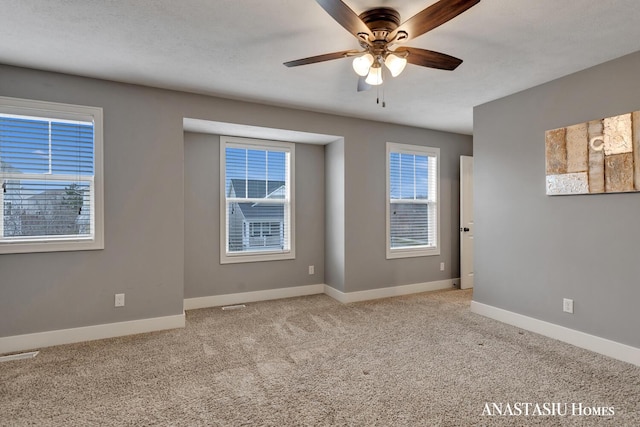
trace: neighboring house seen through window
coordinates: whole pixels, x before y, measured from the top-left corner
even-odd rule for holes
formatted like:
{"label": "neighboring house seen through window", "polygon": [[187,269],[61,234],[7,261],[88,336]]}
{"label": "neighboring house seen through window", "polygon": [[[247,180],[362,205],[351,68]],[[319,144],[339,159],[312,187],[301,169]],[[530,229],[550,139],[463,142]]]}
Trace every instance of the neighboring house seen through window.
{"label": "neighboring house seen through window", "polygon": [[387,143],[387,212],[386,217],[387,233],[387,258],[394,258],[436,255],[440,254],[439,239],[439,149],[435,148],[391,143]]}
{"label": "neighboring house seen through window", "polygon": [[294,245],[293,182],[294,144],[281,142],[258,140],[221,136],[221,181],[223,185],[221,192],[221,236],[221,263],[245,262],[287,259],[295,258]]}
{"label": "neighboring house seen through window", "polygon": [[96,108],[0,97],[0,204],[2,208],[0,219],[0,253],[14,253],[96,249],[103,249],[101,160],[102,140],[102,109]]}

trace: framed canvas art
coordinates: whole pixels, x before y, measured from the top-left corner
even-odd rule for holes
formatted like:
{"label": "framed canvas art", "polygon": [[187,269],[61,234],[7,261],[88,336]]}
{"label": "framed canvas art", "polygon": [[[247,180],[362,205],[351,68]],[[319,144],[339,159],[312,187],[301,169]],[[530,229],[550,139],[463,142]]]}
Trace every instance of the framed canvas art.
{"label": "framed canvas art", "polygon": [[603,193],[635,192],[640,191],[640,111],[634,112],[546,131],[545,136],[546,180],[546,195],[596,194]]}

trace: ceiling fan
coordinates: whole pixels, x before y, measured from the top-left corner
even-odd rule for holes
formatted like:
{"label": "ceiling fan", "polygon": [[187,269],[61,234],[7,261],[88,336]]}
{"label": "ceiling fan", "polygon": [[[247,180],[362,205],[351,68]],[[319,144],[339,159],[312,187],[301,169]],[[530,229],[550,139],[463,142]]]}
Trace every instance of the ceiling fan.
{"label": "ceiling fan", "polygon": [[428,32],[450,20],[477,4],[481,0],[440,0],[400,24],[400,15],[395,9],[388,7],[372,8],[358,15],[341,0],[316,0],[319,5],[342,26],[357,38],[362,50],[348,50],[304,58],[283,63],[288,67],[294,67],[348,57],[354,57],[353,66],[354,70],[360,77],[358,90],[365,90],[370,85],[380,85],[383,81],[382,65],[385,65],[393,77],[399,75],[408,63],[425,67],[447,70],[453,70],[461,64],[462,60],[439,52],[406,46],[400,46],[392,50],[393,45],[404,43]]}

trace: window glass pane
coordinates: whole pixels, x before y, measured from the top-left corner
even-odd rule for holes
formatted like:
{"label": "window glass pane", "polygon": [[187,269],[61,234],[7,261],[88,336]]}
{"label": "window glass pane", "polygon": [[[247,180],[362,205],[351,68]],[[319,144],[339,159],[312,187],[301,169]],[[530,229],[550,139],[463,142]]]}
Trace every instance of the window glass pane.
{"label": "window glass pane", "polygon": [[254,224],[250,224],[246,228],[246,224],[243,220],[242,213],[238,203],[229,203],[227,210],[227,220],[228,242],[228,252],[239,252],[243,251],[244,243],[243,245],[244,239],[247,233],[252,236],[255,234],[255,229]]}
{"label": "window glass pane", "polygon": [[[280,233],[285,221],[285,206],[281,204],[259,203],[244,203],[230,202],[228,209],[228,252],[240,252],[270,250],[282,250],[287,248],[285,236]],[[248,230],[243,226],[244,222],[249,224]]]}
{"label": "window glass pane", "polygon": [[284,199],[286,196],[286,152],[268,151],[268,170],[267,179],[269,183],[269,198]]}
{"label": "window glass pane", "polygon": [[250,150],[238,148],[225,148],[226,166],[226,193],[228,197],[245,198],[265,198],[282,199],[286,198],[286,153],[277,151],[257,150]]}
{"label": "window glass pane", "polygon": [[0,118],[0,155],[3,171],[13,173],[80,175],[91,177],[94,173],[94,161],[93,144],[94,140],[93,125],[89,123],[75,122],[59,122],[54,119],[50,120],[5,116]]}
{"label": "window glass pane", "polygon": [[93,176],[93,126],[85,124],[67,123],[66,122],[60,123],[52,122],[51,127],[51,151],[52,173],[56,174]]}
{"label": "window glass pane", "polygon": [[[263,150],[247,150],[247,159],[248,163],[247,172],[248,175],[247,178],[256,182],[261,182],[264,184],[267,177],[267,152]],[[264,197],[264,186],[263,184],[262,196],[258,197]]]}
{"label": "window glass pane", "polygon": [[429,236],[429,227],[430,223],[429,218],[429,210],[427,204],[404,203],[390,203],[390,244],[391,248],[398,248],[430,245]]}
{"label": "window glass pane", "polygon": [[416,199],[428,199],[429,196],[428,191],[428,156],[415,156],[415,161],[416,167],[415,171],[416,193]]}
{"label": "window glass pane", "polygon": [[229,197],[238,197],[242,198],[246,197],[247,158],[247,150],[238,148],[225,148],[225,158],[226,162],[225,169],[226,173],[225,190],[225,194]]}
{"label": "window glass pane", "polygon": [[400,171],[400,157],[399,153],[395,153],[391,152],[390,155],[389,173],[390,175],[390,195],[391,199],[399,199],[401,194]]}
{"label": "window glass pane", "polygon": [[91,235],[91,211],[90,183],[86,182],[23,180],[6,180],[3,185],[4,206],[3,231],[5,238],[32,237],[70,235],[74,236]]}
{"label": "window glass pane", "polygon": [[428,157],[418,155],[402,153],[396,153],[390,152],[389,167],[390,198],[410,200],[419,199],[427,199],[429,195],[428,192]]}
{"label": "window glass pane", "polygon": [[414,175],[415,167],[415,156],[410,154],[406,154],[402,153],[404,154],[400,154],[400,171],[401,191],[400,195],[402,199],[413,199],[415,194],[415,180],[414,182],[415,174]]}
{"label": "window glass pane", "polygon": [[49,122],[42,120],[0,116],[0,161],[1,171],[13,173],[49,173]]}

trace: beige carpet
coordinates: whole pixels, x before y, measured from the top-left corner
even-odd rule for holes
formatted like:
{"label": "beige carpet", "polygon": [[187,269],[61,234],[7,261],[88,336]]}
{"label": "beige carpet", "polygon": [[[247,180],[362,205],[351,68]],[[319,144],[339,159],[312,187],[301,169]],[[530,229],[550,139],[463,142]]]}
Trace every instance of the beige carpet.
{"label": "beige carpet", "polygon": [[[640,368],[620,362],[469,313],[470,291],[444,291],[347,305],[343,305],[323,295],[250,304],[238,312],[207,309],[187,311],[187,327],[183,329],[43,349],[35,359],[0,363],[0,426],[77,426],[105,425],[320,426],[340,425],[361,426],[581,425],[640,426]],[[614,407],[614,416],[574,416],[570,405],[567,416],[516,416],[482,415],[487,403],[501,403],[504,407],[518,403],[581,403],[585,407]]]}

